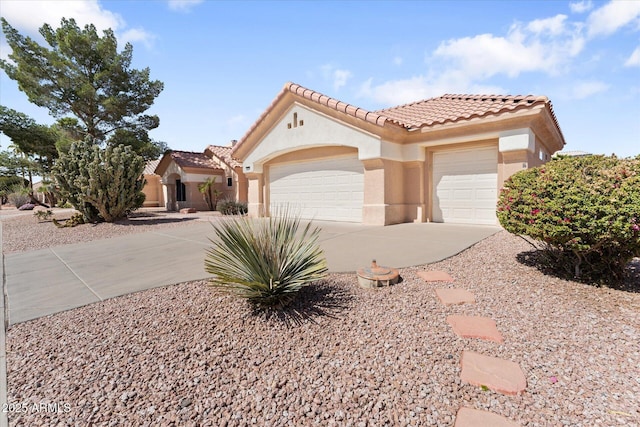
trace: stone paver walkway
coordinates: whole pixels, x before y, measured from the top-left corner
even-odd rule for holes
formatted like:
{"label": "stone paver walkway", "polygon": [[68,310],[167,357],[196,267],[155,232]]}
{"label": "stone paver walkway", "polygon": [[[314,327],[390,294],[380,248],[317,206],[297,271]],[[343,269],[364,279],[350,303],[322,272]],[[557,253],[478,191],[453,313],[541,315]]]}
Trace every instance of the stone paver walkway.
{"label": "stone paver walkway", "polygon": [[496,326],[496,322],[488,317],[474,316],[450,315],[446,319],[458,336],[465,338],[476,338],[501,343],[505,341]]}
{"label": "stone paver walkway", "polygon": [[475,299],[474,295],[470,292],[466,290],[462,289],[435,289],[436,294],[441,302],[446,306],[451,305],[457,305],[469,303],[475,303]]}
{"label": "stone paver walkway", "polygon": [[422,272],[418,272],[417,275],[427,282],[453,282],[453,279],[448,273],[440,271],[426,271]]}
{"label": "stone paver walkway", "polygon": [[465,407],[461,407],[457,414],[454,427],[519,427],[519,424],[513,422],[501,416],[485,411]]}
{"label": "stone paver walkway", "polygon": [[[527,382],[526,377],[519,365],[515,362],[464,350],[461,357],[461,380],[470,384],[489,389],[507,395],[516,395],[525,391]],[[449,315],[446,320],[458,336],[464,338],[477,338],[502,343],[504,340],[498,329],[495,321],[487,317],[475,316]],[[478,410],[471,408],[461,407],[456,416],[455,427],[518,427],[518,424],[499,415],[489,412]],[[434,290],[441,303],[447,306],[472,303],[476,302],[475,296],[467,290],[454,288],[439,288]],[[416,274],[426,282],[455,282],[449,273],[441,271],[423,271]]]}
{"label": "stone paver walkway", "polygon": [[519,365],[514,362],[469,351],[463,351],[461,362],[461,380],[480,387],[484,386],[499,393],[510,395],[516,395],[522,392],[526,389],[526,378]]}

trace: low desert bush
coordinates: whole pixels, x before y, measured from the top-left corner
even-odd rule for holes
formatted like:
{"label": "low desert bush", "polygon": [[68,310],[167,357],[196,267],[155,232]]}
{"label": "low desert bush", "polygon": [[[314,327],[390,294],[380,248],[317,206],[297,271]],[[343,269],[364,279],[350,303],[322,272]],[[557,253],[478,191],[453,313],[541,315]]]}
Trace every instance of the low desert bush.
{"label": "low desert bush", "polygon": [[76,227],[74,226],[85,224],[85,216],[79,212],[75,212],[70,218],[60,224],[54,217],[52,221],[56,227],[61,228]]}
{"label": "low desert bush", "polygon": [[283,308],[292,302],[301,288],[324,277],[327,270],[326,260],[318,242],[319,228],[311,228],[311,222],[301,228],[299,218],[287,211],[277,217],[263,218],[249,218],[245,216],[235,216],[213,224],[218,239],[212,240],[213,246],[207,252],[205,260],[205,269],[214,276],[211,280],[211,286],[246,299],[259,308]]}
{"label": "low desert bush", "polygon": [[633,257],[640,256],[640,157],[633,159],[599,156],[586,156],[554,160],[542,166],[516,173],[507,180],[499,197],[497,213],[501,225],[509,232],[534,239],[544,252],[549,267],[585,281],[616,282],[623,278],[626,266]]}
{"label": "low desert bush", "polygon": [[31,199],[30,198],[26,187],[13,187],[11,191],[7,196],[8,202],[14,205],[15,207],[19,208],[24,205],[29,203]]}
{"label": "low desert bush", "polygon": [[34,212],[34,217],[36,217],[39,223],[40,222],[45,221],[51,219],[54,213],[50,210],[38,210]]}
{"label": "low desert bush", "polygon": [[218,202],[216,206],[216,210],[220,212],[224,215],[241,215],[246,214],[248,210],[247,208],[247,204],[243,202],[238,202],[233,200],[223,199]]}

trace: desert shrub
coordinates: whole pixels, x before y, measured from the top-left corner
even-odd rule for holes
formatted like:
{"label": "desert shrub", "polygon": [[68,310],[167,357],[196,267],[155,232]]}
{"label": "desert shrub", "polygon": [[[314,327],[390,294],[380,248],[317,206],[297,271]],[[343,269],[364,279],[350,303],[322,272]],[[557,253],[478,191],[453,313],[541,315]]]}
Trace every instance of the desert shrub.
{"label": "desert shrub", "polygon": [[8,202],[12,204],[16,207],[19,208],[24,205],[29,203],[31,199],[30,198],[26,187],[18,186],[14,186],[8,194],[7,196]]}
{"label": "desert shrub", "polygon": [[225,215],[241,215],[246,214],[248,210],[247,208],[247,204],[243,202],[239,202],[232,200],[225,199],[218,201],[215,209]]}
{"label": "desert shrub", "polygon": [[289,212],[284,212],[277,217],[255,219],[244,216],[236,216],[213,224],[218,240],[212,240],[213,246],[207,252],[205,260],[205,270],[212,274],[211,285],[222,290],[246,299],[259,308],[271,308],[280,309],[291,303],[301,288],[325,276],[327,269],[326,259],[318,243],[319,228],[311,228],[310,222],[300,231],[300,219]]}
{"label": "desert shrub", "polygon": [[13,175],[15,176],[0,176],[0,191],[8,194],[15,191],[16,188],[20,189],[25,188],[29,185],[29,181],[20,177]]}
{"label": "desert shrub", "polygon": [[543,250],[550,267],[583,280],[600,282],[619,281],[624,277],[625,267],[632,258],[640,255],[640,159],[619,159],[615,157],[595,156],[556,159],[540,167],[518,172],[507,180],[499,198],[497,212],[500,223],[509,232],[534,239]]}
{"label": "desert shrub", "polygon": [[34,216],[37,218],[38,222],[40,222],[48,220],[52,218],[53,214],[54,213],[50,210],[39,210],[34,212]]}
{"label": "desert shrub", "polygon": [[61,154],[54,167],[53,171],[58,187],[58,195],[61,200],[67,200],[73,207],[84,215],[86,222],[112,222],[125,217],[131,212],[141,207],[145,197],[142,191],[144,184],[143,172],[144,168],[144,159],[137,155],[130,146],[118,145],[103,149],[89,140],[73,142],[67,154]]}
{"label": "desert shrub", "polygon": [[56,227],[61,228],[74,227],[78,225],[85,224],[85,217],[82,213],[78,212],[73,214],[70,218],[65,221],[61,223],[54,218],[53,217],[52,221]]}

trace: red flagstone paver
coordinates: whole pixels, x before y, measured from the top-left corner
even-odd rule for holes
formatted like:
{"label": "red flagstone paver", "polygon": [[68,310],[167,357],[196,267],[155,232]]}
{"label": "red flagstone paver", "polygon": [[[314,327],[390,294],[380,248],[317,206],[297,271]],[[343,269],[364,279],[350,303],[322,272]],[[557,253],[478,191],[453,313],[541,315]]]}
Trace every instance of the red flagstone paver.
{"label": "red flagstone paver", "polygon": [[437,296],[441,302],[445,305],[455,305],[467,303],[475,303],[475,298],[473,294],[466,290],[465,289],[453,289],[436,289],[435,291]]}
{"label": "red flagstone paver", "polygon": [[463,407],[459,409],[457,414],[454,427],[520,427],[520,425],[499,415],[488,412],[469,408]]}
{"label": "red flagstone paver", "polygon": [[469,351],[463,351],[461,362],[461,380],[477,386],[484,386],[497,392],[509,395],[516,395],[522,392],[526,389],[526,378],[522,370],[518,364],[507,360],[483,355]]}
{"label": "red flagstone paver", "polygon": [[503,338],[496,326],[495,321],[487,317],[476,316],[450,315],[446,319],[458,336],[465,338],[477,338],[496,342],[500,343],[504,342]]}
{"label": "red flagstone paver", "polygon": [[447,273],[442,271],[422,271],[417,273],[417,275],[427,282],[436,282],[440,281],[445,282],[454,282],[453,278]]}

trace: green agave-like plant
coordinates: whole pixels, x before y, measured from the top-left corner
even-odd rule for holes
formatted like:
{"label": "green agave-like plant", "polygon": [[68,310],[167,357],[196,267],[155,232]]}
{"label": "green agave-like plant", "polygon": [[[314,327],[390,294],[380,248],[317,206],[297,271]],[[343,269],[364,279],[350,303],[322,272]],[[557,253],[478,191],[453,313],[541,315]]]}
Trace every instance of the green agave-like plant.
{"label": "green agave-like plant", "polygon": [[214,276],[209,283],[214,287],[246,299],[257,306],[280,309],[291,303],[301,288],[326,276],[327,266],[324,254],[318,244],[319,227],[311,228],[310,221],[302,230],[300,218],[287,209],[269,218],[251,218],[244,216],[237,216],[213,224],[219,240],[211,240],[214,246],[207,250],[205,261],[205,270]]}

